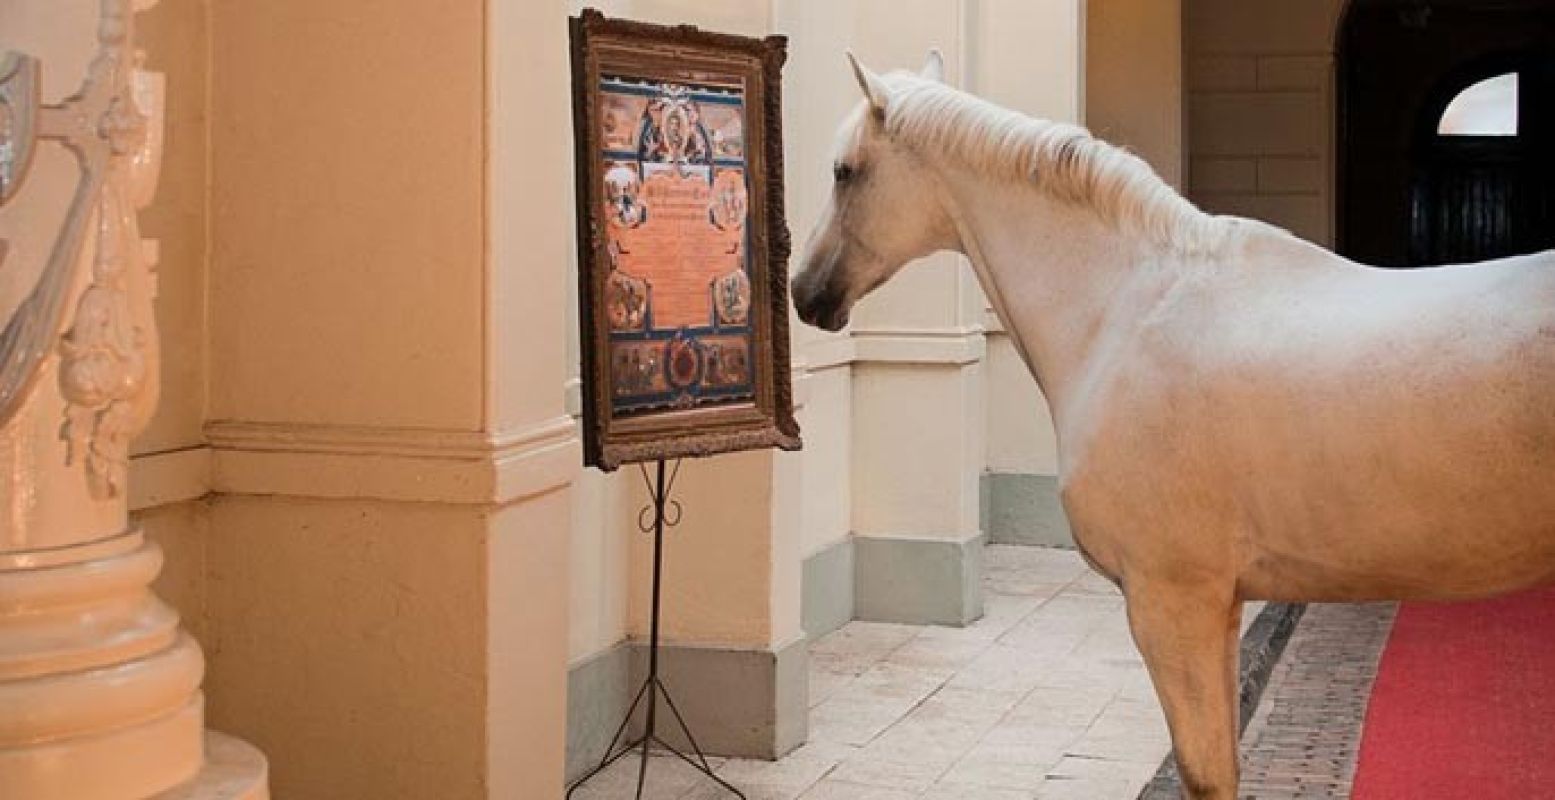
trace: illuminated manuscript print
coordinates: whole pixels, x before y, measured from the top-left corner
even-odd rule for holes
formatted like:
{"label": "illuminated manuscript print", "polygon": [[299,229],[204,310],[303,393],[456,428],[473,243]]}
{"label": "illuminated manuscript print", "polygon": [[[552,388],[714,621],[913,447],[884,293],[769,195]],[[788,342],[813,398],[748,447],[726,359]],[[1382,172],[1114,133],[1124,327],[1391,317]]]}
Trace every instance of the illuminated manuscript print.
{"label": "illuminated manuscript print", "polygon": [[801,445],[790,383],[786,265],[791,244],[783,213],[781,72],[787,41],[779,35],[760,39],[608,18],[586,9],[571,21],[577,210],[581,400],[584,463],[609,471],[627,463],[772,447],[795,450]]}
{"label": "illuminated manuscript print", "polygon": [[725,84],[689,84],[602,74],[599,87],[605,233],[609,267],[604,306],[609,323],[612,404],[616,415],[748,400],[753,396],[748,227],[749,193],[744,146],[744,94],[737,76]]}

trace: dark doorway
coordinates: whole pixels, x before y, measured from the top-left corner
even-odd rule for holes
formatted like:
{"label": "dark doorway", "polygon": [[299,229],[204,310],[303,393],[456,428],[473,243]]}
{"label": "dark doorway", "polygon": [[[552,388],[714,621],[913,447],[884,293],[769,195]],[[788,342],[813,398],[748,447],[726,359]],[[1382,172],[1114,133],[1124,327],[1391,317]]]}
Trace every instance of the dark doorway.
{"label": "dark doorway", "polygon": [[[1341,26],[1338,45],[1338,247],[1342,254],[1364,263],[1398,266],[1469,262],[1555,247],[1555,0],[1353,0]],[[1516,90],[1498,97],[1515,99],[1515,124],[1491,135],[1475,130],[1464,136],[1440,132],[1444,113],[1458,99],[1485,96],[1468,90],[1492,85]]]}

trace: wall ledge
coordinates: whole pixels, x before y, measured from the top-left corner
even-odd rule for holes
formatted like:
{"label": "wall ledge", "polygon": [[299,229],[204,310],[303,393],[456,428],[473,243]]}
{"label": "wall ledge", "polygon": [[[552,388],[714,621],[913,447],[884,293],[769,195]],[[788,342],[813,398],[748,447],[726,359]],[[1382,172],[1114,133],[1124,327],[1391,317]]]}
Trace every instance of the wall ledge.
{"label": "wall ledge", "polygon": [[248,495],[279,495],[320,498],[359,498],[419,502],[504,505],[567,486],[582,467],[575,421],[565,414],[516,430],[498,432],[224,421],[206,424],[212,458],[211,489],[218,493]]}
{"label": "wall ledge", "polygon": [[803,368],[811,373],[848,365],[854,362],[857,357],[856,346],[850,334],[846,336],[828,336],[811,342],[803,347],[804,361]]}
{"label": "wall ledge", "polygon": [[854,331],[854,337],[857,362],[962,366],[982,361],[986,356],[985,331],[980,325],[958,328],[930,329],[875,329]]}
{"label": "wall ledge", "polygon": [[134,455],[131,459],[130,476],[128,483],[128,506],[130,511],[137,512],[177,503],[199,500],[209,494],[211,489],[211,451],[208,446],[200,445],[182,449]]}
{"label": "wall ledge", "polygon": [[949,365],[959,366],[982,361],[986,356],[986,334],[1002,333],[1002,329],[973,325],[964,327],[942,328],[857,329],[846,335],[825,337],[802,345],[803,369],[810,373],[864,363],[883,363]]}

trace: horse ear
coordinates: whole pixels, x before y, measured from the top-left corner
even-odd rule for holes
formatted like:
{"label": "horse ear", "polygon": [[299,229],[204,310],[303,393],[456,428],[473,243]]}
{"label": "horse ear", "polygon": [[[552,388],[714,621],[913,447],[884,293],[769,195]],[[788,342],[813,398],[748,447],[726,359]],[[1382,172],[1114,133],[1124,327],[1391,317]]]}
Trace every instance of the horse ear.
{"label": "horse ear", "polygon": [[876,116],[883,117],[889,97],[889,91],[880,77],[863,65],[852,52],[848,51],[847,56],[860,87]]}
{"label": "horse ear", "polygon": [[921,77],[941,83],[945,81],[945,65],[942,53],[936,48],[931,48],[928,53],[926,61],[920,73]]}

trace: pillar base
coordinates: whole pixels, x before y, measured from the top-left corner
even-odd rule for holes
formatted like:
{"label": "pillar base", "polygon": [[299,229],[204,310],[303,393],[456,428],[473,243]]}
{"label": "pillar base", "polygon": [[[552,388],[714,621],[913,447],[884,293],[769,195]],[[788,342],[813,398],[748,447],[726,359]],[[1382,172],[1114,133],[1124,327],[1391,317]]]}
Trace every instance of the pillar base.
{"label": "pillar base", "polygon": [[937,538],[867,535],[855,535],[855,613],[858,620],[920,625],[965,626],[983,615],[983,596],[981,583],[984,537],[978,534],[973,536]]}
{"label": "pillar base", "polygon": [[148,800],[269,800],[267,760],[260,751],[243,741],[217,732],[206,730],[204,743],[205,759],[201,770],[196,777],[186,784],[155,796]]}

